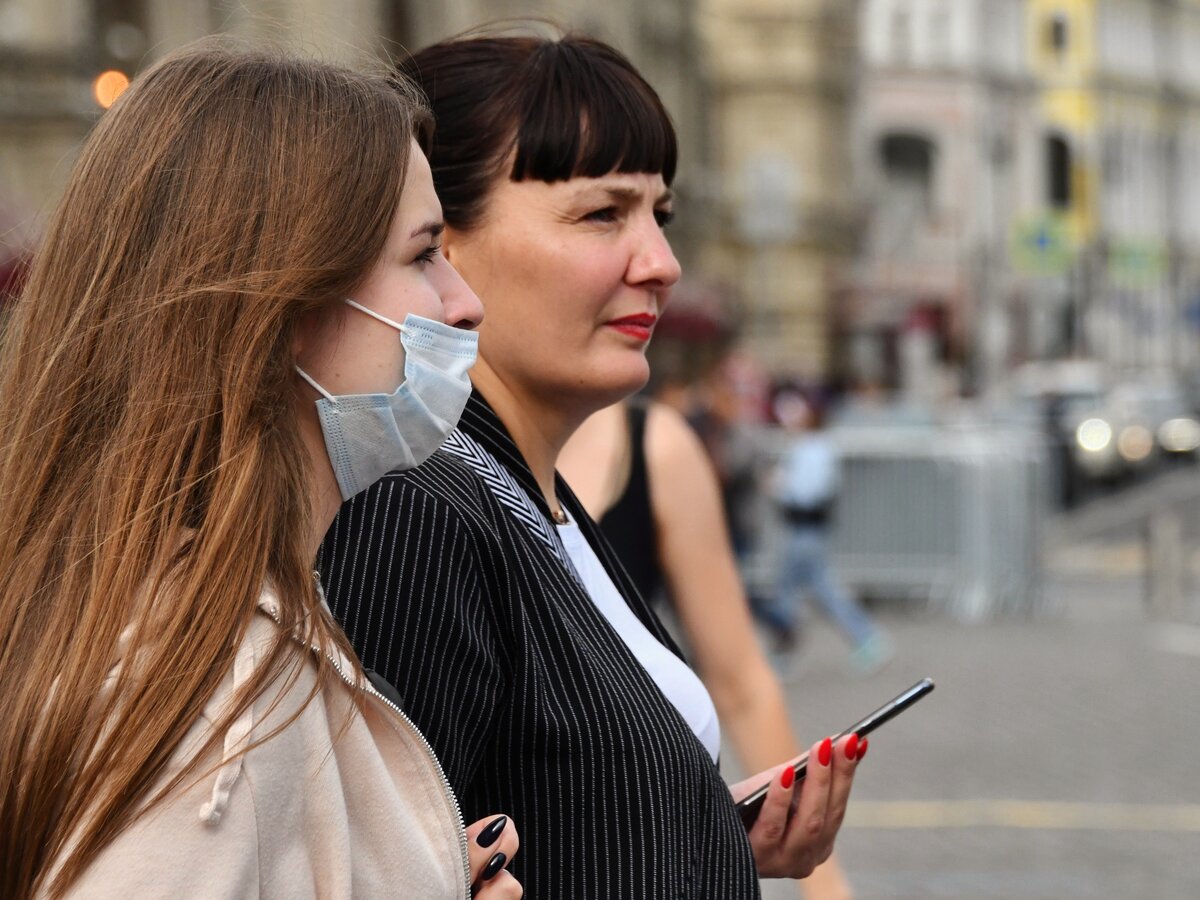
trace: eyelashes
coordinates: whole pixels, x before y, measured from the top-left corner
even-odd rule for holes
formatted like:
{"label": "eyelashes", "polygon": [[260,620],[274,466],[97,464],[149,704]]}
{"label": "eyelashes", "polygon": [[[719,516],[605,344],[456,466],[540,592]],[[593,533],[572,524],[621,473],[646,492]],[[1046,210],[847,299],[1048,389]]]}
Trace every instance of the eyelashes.
{"label": "eyelashes", "polygon": [[423,266],[432,263],[441,250],[441,244],[435,244],[429,246],[415,257],[414,262]]}

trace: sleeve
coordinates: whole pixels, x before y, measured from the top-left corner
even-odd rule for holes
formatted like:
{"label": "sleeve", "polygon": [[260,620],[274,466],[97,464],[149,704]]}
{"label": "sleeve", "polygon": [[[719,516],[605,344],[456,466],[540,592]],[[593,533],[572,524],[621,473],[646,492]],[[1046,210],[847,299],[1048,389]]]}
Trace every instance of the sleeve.
{"label": "sleeve", "polygon": [[496,587],[497,559],[485,564],[494,549],[482,519],[402,476],[386,478],[344,505],[323,544],[319,565],[330,607],[345,629],[363,665],[379,674],[398,690],[406,712],[430,742],[456,792],[468,790],[497,723],[510,680],[496,615],[502,591]]}

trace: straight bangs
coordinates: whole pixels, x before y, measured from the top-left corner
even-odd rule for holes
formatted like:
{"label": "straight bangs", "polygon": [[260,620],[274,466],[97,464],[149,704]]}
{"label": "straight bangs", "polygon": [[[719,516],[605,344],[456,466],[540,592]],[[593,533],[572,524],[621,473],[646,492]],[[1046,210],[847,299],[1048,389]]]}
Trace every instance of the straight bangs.
{"label": "straight bangs", "polygon": [[668,187],[673,181],[677,163],[677,139],[670,117],[654,90],[646,83],[622,54],[599,42],[578,38],[571,41],[543,42],[530,57],[524,71],[516,77],[538,88],[524,93],[515,112],[514,161],[510,176],[515,181],[534,179],[550,183],[578,177],[600,177],[611,172],[660,174]]}

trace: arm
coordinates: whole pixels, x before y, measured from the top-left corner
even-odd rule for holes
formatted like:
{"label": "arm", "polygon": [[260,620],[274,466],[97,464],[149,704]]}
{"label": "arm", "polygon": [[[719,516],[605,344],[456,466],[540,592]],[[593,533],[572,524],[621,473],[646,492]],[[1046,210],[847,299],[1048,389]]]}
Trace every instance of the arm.
{"label": "arm", "polygon": [[[648,415],[646,437],[651,501],[660,548],[660,562],[671,597],[702,677],[711,694],[722,723],[744,768],[751,773],[770,768],[801,752],[789,720],[783,690],[758,644],[726,527],[717,477],[700,441],[680,415],[657,404]],[[849,887],[833,859],[807,879],[808,897],[849,897]]]}

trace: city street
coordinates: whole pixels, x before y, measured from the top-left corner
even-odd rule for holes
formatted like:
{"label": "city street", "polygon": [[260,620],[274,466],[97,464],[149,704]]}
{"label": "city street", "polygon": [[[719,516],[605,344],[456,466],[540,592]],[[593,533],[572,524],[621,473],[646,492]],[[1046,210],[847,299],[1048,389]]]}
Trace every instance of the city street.
{"label": "city street", "polygon": [[[1200,680],[1200,629],[1194,621],[1151,621],[1145,609],[1142,537],[1146,512],[1195,496],[1200,476],[1180,470],[1053,521],[1048,533],[1044,609],[1035,619],[963,625],[926,611],[884,608],[877,611],[898,642],[897,658],[882,672],[866,680],[850,675],[838,637],[820,622],[808,637],[805,660],[791,690],[793,715],[809,740],[840,729],[926,674],[938,682],[936,692],[873,736],[838,847],[860,900],[903,898],[1191,898],[1200,896],[1200,776],[1195,746],[1200,734],[1196,690]],[[796,897],[795,890],[774,882],[765,891],[769,899]]]}

